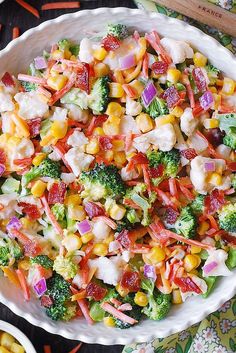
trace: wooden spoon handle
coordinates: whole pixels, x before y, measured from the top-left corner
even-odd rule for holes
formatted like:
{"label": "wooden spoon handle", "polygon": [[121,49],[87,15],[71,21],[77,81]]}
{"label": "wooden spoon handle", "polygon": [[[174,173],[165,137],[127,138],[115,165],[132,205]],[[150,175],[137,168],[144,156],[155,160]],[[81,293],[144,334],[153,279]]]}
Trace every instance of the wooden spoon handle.
{"label": "wooden spoon handle", "polygon": [[225,33],[232,34],[230,35],[236,36],[236,15],[216,5],[212,4],[207,1],[203,0],[152,0],[157,3],[194,19],[198,21],[214,27],[220,30]]}

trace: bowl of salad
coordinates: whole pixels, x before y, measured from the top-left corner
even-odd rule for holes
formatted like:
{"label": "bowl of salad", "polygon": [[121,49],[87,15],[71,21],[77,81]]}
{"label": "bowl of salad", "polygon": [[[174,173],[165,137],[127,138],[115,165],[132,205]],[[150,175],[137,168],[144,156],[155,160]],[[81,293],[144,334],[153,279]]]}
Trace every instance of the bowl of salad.
{"label": "bowl of salad", "polygon": [[52,333],[91,343],[122,344],[170,335],[196,323],[218,308],[235,294],[236,238],[236,207],[235,203],[236,173],[235,151],[236,147],[236,61],[230,53],[211,38],[180,21],[141,11],[119,8],[85,11],[60,17],[27,32],[0,53],[0,103],[1,123],[0,146],[0,251],[1,281],[0,300],[17,314]]}

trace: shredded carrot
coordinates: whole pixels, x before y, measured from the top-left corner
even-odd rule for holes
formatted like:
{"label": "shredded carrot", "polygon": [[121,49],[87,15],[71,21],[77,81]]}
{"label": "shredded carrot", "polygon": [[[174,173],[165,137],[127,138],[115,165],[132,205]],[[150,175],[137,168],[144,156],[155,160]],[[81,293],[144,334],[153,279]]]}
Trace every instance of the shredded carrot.
{"label": "shredded carrot", "polygon": [[137,94],[134,88],[133,88],[128,84],[123,84],[122,86],[127,96],[131,98],[136,98]]}
{"label": "shredded carrot", "polygon": [[37,9],[30,5],[26,2],[23,0],[15,0],[17,3],[29,12],[33,14],[35,17],[40,18],[40,17],[39,13]]}
{"label": "shredded carrot", "polygon": [[59,2],[47,3],[43,5],[42,4],[41,10],[46,10],[61,9],[65,9],[80,8],[80,2],[78,1],[73,1],[69,2]]}
{"label": "shredded carrot", "polygon": [[173,196],[178,197],[178,193],[176,179],[174,178],[170,178],[169,181],[169,186],[170,194]]}
{"label": "shredded carrot", "polygon": [[52,225],[55,229],[59,235],[63,236],[63,230],[57,221],[48,204],[47,200],[45,196],[44,195],[41,199],[42,204],[44,207],[45,212],[48,218]]}
{"label": "shredded carrot", "polygon": [[74,353],[78,352],[81,347],[83,343],[82,342],[80,343],[69,352],[70,353]]}
{"label": "shredded carrot", "polygon": [[186,238],[178,234],[173,232],[166,229],[163,229],[160,234],[161,235],[166,236],[172,238],[173,238],[178,241],[180,241],[189,245],[192,245],[197,246],[201,248],[209,250],[213,250],[215,248],[205,243],[200,242],[195,240],[189,239]]}
{"label": "shredded carrot", "polygon": [[111,314],[115,317],[119,319],[124,322],[128,323],[132,325],[138,322],[134,319],[123,313],[111,305],[107,302],[103,302],[101,305],[102,309]]}
{"label": "shredded carrot", "polygon": [[148,171],[148,166],[146,164],[142,164],[141,166],[142,168],[144,179],[144,181],[147,187],[147,190],[150,194],[151,190],[151,182],[150,177]]}
{"label": "shredded carrot", "polygon": [[45,85],[46,83],[45,79],[38,77],[25,74],[18,74],[18,80],[23,81],[25,81],[35,83],[41,85]]}
{"label": "shredded carrot", "polygon": [[143,59],[142,70],[142,74],[144,78],[148,79],[148,55],[146,52]]}
{"label": "shredded carrot", "polygon": [[20,285],[23,291],[25,300],[28,301],[30,300],[30,292],[29,287],[27,283],[26,278],[23,271],[24,270],[18,269],[17,268],[16,273],[17,274],[20,284]]}
{"label": "shredded carrot", "polygon": [[208,214],[206,216],[210,222],[211,226],[214,230],[219,230],[219,227],[216,220],[212,215]]}
{"label": "shredded carrot", "polygon": [[114,230],[117,228],[117,224],[112,220],[109,217],[105,216],[98,216],[93,218],[94,221],[99,220],[104,221],[108,226]]}
{"label": "shredded carrot", "polygon": [[193,108],[195,107],[195,103],[194,94],[189,80],[187,74],[183,74],[182,77],[182,81],[183,83],[186,87],[187,93],[190,103],[190,107]]}
{"label": "shredded carrot", "polygon": [[19,27],[14,27],[12,31],[12,38],[13,40],[19,37],[20,33]]}
{"label": "shredded carrot", "polygon": [[8,267],[3,267],[2,265],[1,269],[6,277],[8,278],[10,282],[14,284],[15,286],[20,287],[20,283],[17,275],[14,269],[12,269]]}
{"label": "shredded carrot", "polygon": [[45,345],[43,346],[44,352],[45,353],[52,353],[51,346],[49,345]]}
{"label": "shredded carrot", "polygon": [[75,83],[77,75],[74,71],[69,79],[69,80],[64,87],[60,90],[54,93],[49,102],[50,107],[51,106],[53,105],[62,97],[72,88]]}

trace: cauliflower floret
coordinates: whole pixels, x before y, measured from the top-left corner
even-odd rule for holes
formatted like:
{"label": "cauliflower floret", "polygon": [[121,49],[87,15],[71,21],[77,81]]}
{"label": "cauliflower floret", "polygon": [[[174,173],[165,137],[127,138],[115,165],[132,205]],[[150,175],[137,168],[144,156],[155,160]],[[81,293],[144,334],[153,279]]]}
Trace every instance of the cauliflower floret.
{"label": "cauliflower floret", "polygon": [[0,204],[3,205],[3,209],[1,209],[0,215],[0,219],[4,220],[5,219],[11,218],[15,213],[15,209],[17,205],[17,193],[13,193],[9,194],[4,194],[0,195]]}
{"label": "cauliflower floret", "polygon": [[62,173],[61,175],[61,179],[64,183],[69,185],[70,184],[75,181],[76,178],[74,174],[72,173]]}
{"label": "cauliflower floret", "polygon": [[154,132],[152,131],[145,134],[141,134],[143,135],[137,137],[133,139],[133,147],[134,147],[140,152],[146,153],[149,148],[151,144],[150,139],[152,135],[149,134]]}
{"label": "cauliflower floret", "polygon": [[66,120],[67,120],[67,113],[68,113],[67,109],[59,107],[55,107],[54,110],[53,114],[51,118],[52,121],[62,121],[62,122]]}
{"label": "cauliflower floret", "polygon": [[121,169],[121,177],[123,181],[127,181],[132,180],[136,178],[138,178],[139,174],[134,168],[130,171],[127,171],[127,166]]}
{"label": "cauliflower floret", "polygon": [[88,154],[86,154],[80,151],[80,148],[76,147],[72,147],[65,155],[65,159],[70,166],[74,174],[78,177],[83,170],[87,170],[89,166],[94,159],[94,157]]}
{"label": "cauliflower floret", "polygon": [[[216,166],[216,170],[219,169],[225,170],[226,164],[225,166],[225,161],[220,159],[213,159],[200,156],[196,156],[191,162],[190,177],[191,181],[193,184],[196,191],[201,194],[205,194],[209,192],[215,188],[216,187],[208,182],[207,181],[207,180],[209,172],[206,171],[204,166],[206,162],[214,162]],[[223,185],[223,189],[227,189],[228,187],[227,177],[223,177],[223,179],[221,187],[221,189]]]}
{"label": "cauliflower floret", "polygon": [[5,133],[13,134],[15,130],[15,125],[11,117],[13,113],[9,112],[5,112],[1,114],[2,120],[2,132]]}
{"label": "cauliflower floret", "polygon": [[191,108],[186,108],[184,111],[184,112],[180,118],[180,125],[182,132],[184,132],[187,136],[191,136],[193,133],[198,124],[198,120],[194,118]]}
{"label": "cauliflower floret", "polygon": [[94,59],[93,54],[93,46],[91,40],[87,38],[83,38],[80,43],[79,58],[80,61],[82,62],[89,63],[93,62]]}
{"label": "cauliflower floret", "polygon": [[170,124],[161,125],[163,126],[158,127],[154,130],[155,134],[152,138],[151,141],[152,144],[158,146],[158,148],[162,151],[170,151],[174,146],[176,142],[176,136],[175,131],[173,125],[169,123]]}
{"label": "cauliflower floret", "polygon": [[93,223],[93,228],[92,232],[94,235],[97,241],[100,241],[106,239],[108,237],[111,230],[111,228],[102,220],[98,220]]}
{"label": "cauliflower floret", "polygon": [[140,132],[140,131],[137,125],[135,120],[132,116],[128,115],[126,115],[121,119],[120,128],[120,133],[123,134],[128,134],[126,133],[131,132],[135,134],[139,134]]}
{"label": "cauliflower floret", "polygon": [[132,99],[127,96],[126,99],[126,113],[127,115],[136,116],[142,112],[142,105],[138,102]]}
{"label": "cauliflower floret", "polygon": [[8,93],[4,91],[0,91],[0,113],[9,111],[13,111],[15,107],[15,106],[12,100],[12,96]]}
{"label": "cauliflower floret", "polygon": [[[209,255],[207,259],[203,268],[203,275],[204,277],[213,276],[228,276],[232,274],[232,273],[228,268],[225,263],[226,259],[227,261],[228,256],[227,252],[221,249],[216,249],[218,250],[214,250],[208,251]],[[211,271],[206,271],[209,264],[213,264]]]}
{"label": "cauliflower floret", "polygon": [[88,144],[89,140],[88,139],[84,134],[84,133],[76,129],[69,137],[67,141],[67,144],[71,145],[73,147],[79,147],[81,152],[85,150],[85,145]]}
{"label": "cauliflower floret", "polygon": [[39,117],[44,117],[48,112],[49,108],[44,96],[34,91],[30,91],[32,92],[23,92],[17,93],[14,97],[16,101],[19,105],[19,115],[24,119],[33,119]]}
{"label": "cauliflower floret", "polygon": [[161,43],[164,48],[171,57],[173,61],[174,64],[182,63],[188,58],[192,58],[194,53],[192,48],[189,45],[189,44],[183,41],[179,41],[169,38],[161,38]]}
{"label": "cauliflower floret", "polygon": [[90,269],[91,268],[97,268],[95,275],[95,277],[103,281],[104,283],[116,286],[120,280],[125,262],[124,261],[121,257],[122,256],[114,256],[109,258],[105,257],[100,257],[96,259],[90,260],[88,261]]}
{"label": "cauliflower floret", "polygon": [[[82,123],[86,123],[88,121],[89,115],[89,111],[86,109],[81,109],[81,107],[75,104],[71,103],[66,103],[68,104],[64,104],[64,107],[68,109],[68,115],[71,119]],[[86,105],[85,103],[86,107],[87,107],[87,102]]]}
{"label": "cauliflower floret", "polygon": [[15,166],[14,161],[15,159],[19,159],[30,158],[34,153],[34,147],[33,143],[30,139],[26,138],[15,138],[14,142],[12,143],[11,144],[10,137],[7,147],[7,158],[9,165],[12,170],[16,170],[16,164]]}

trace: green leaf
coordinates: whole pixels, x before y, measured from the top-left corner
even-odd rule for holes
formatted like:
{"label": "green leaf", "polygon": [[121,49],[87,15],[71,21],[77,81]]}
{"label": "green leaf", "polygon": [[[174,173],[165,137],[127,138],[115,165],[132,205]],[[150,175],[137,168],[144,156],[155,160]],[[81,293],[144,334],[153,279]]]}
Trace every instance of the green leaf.
{"label": "green leaf", "polygon": [[236,300],[235,300],[232,306],[232,310],[235,316],[236,316]]}
{"label": "green leaf", "polygon": [[176,345],[176,352],[179,353],[184,353],[182,348],[178,342]]}
{"label": "green leaf", "polygon": [[133,352],[133,348],[129,347],[126,347],[124,350],[125,353],[132,353]]}
{"label": "green leaf", "polygon": [[191,336],[189,337],[184,350],[184,353],[188,353],[192,343],[192,337]]}
{"label": "green leaf", "polygon": [[166,11],[165,7],[160,6],[156,4],[157,11],[162,14],[168,15],[167,14],[167,9]]}
{"label": "green leaf", "polygon": [[229,340],[230,349],[231,348],[234,353],[236,350],[236,343],[231,337]]}

